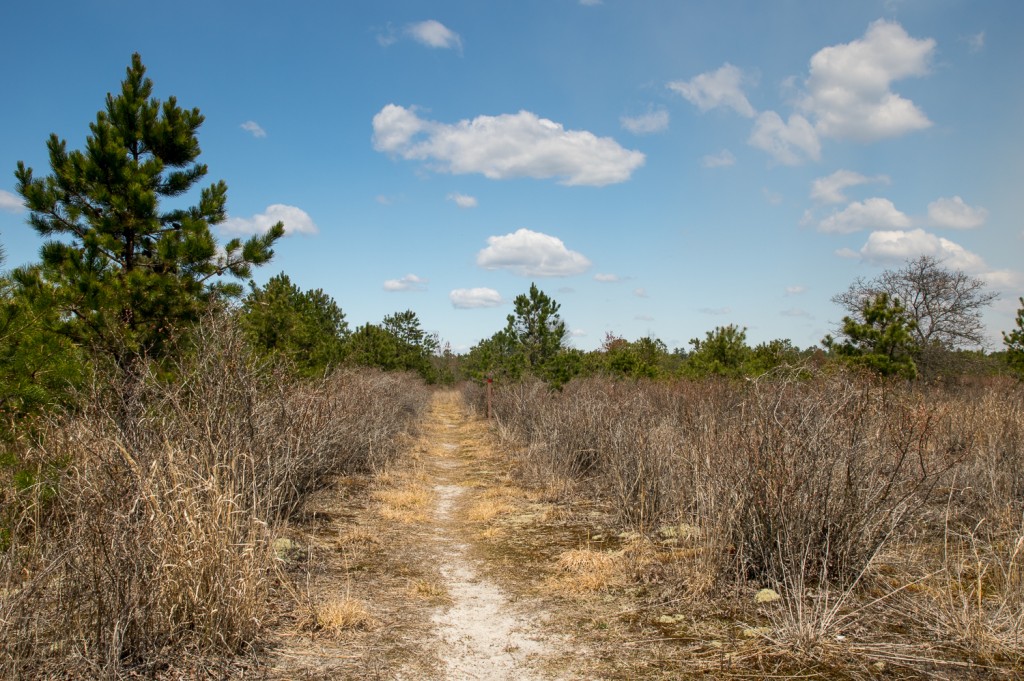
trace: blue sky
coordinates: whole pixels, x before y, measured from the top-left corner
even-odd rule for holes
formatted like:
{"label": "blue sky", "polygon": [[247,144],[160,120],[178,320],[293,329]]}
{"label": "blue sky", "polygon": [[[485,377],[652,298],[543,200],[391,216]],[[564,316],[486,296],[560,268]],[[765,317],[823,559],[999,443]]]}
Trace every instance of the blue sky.
{"label": "blue sky", "polygon": [[592,349],[610,332],[632,339],[651,334],[675,348],[717,326],[732,323],[747,327],[750,342],[787,337],[802,348],[817,343],[843,315],[829,300],[852,282],[925,253],[986,280],[1002,297],[985,315],[994,349],[1024,294],[1024,85],[1024,2],[934,0],[733,2],[529,0],[501,2],[137,2],[21,2],[5,9],[1,30],[0,118],[0,238],[12,267],[36,259],[40,244],[14,194],[13,171],[18,159],[46,173],[45,140],[52,131],[80,149],[106,93],[117,89],[134,50],[140,53],[160,99],[172,96],[207,116],[199,135],[210,179],[228,182],[230,220],[216,231],[223,240],[285,220],[288,231],[272,264],[256,273],[258,283],[283,270],[302,288],[322,288],[339,302],[353,327],[403,309],[415,309],[425,326],[461,351],[503,327],[513,298],[535,283],[559,302],[577,348]]}

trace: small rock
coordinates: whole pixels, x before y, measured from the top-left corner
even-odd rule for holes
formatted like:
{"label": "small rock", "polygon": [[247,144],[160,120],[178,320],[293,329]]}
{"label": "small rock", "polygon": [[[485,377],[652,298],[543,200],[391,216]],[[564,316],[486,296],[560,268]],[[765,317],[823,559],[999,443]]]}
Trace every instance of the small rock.
{"label": "small rock", "polygon": [[777,592],[769,588],[764,588],[757,592],[754,599],[755,603],[762,604],[770,603],[778,601],[782,598]]}
{"label": "small rock", "polygon": [[657,619],[657,623],[665,625],[674,625],[676,621],[674,617],[669,615],[662,615]]}

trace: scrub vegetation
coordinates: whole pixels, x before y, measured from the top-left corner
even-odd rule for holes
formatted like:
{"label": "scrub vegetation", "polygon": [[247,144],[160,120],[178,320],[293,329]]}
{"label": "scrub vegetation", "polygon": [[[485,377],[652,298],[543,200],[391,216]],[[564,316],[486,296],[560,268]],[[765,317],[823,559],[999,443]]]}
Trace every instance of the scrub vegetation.
{"label": "scrub vegetation", "polygon": [[[247,677],[318,673],[314,649],[326,639],[352,678],[445,669],[529,675],[530,652],[590,677],[1013,678],[1024,672],[1024,301],[999,353],[985,347],[980,314],[994,299],[982,282],[924,255],[835,296],[847,314],[818,347],[800,349],[784,338],[749,346],[744,327],[723,325],[673,350],[654,337],[629,340],[610,333],[592,353],[572,348],[560,305],[535,284],[515,299],[505,327],[458,356],[409,309],[351,329],[339,304],[321,289],[304,291],[283,272],[257,286],[251,272],[270,263],[287,225],[219,246],[211,230],[226,219],[227,185],[200,186],[199,111],[156,99],[140,58],[134,55],[118,94],[109,94],[80,151],[55,135],[47,142],[51,174],[41,177],[20,162],[15,173],[30,225],[43,239],[39,262],[0,275],[0,677],[13,678]],[[418,668],[413,660],[431,626],[449,639],[497,646],[488,626],[497,621],[518,638],[496,657],[471,648],[462,661],[444,658],[443,644]],[[499,612],[492,617],[469,606],[477,593],[491,594]],[[523,632],[543,612],[543,646]],[[565,627],[593,657],[582,665]],[[451,619],[461,612],[474,624],[471,638]],[[271,660],[283,650],[300,650],[288,665]]]}

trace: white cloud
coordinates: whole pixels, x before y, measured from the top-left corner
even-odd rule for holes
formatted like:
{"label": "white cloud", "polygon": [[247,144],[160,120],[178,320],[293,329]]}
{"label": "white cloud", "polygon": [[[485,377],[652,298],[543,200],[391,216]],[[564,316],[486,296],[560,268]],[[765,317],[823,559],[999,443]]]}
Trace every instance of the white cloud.
{"label": "white cloud", "polygon": [[782,194],[770,190],[766,188],[762,188],[762,194],[767,202],[772,205],[779,205],[783,202],[784,198]]}
{"label": "white cloud", "polygon": [[811,58],[809,76],[805,83],[807,91],[799,106],[814,119],[816,131],[823,137],[846,138],[863,141],[872,141],[930,127],[931,122],[915,104],[889,89],[894,81],[927,74],[936,43],[933,39],[918,40],[909,36],[899,23],[879,20],[871,24],[863,37],[849,43],[830,46],[822,49]]}
{"label": "white cloud", "polygon": [[1018,293],[1024,290],[1024,272],[1009,270],[998,270],[982,273],[980,276],[989,286],[1000,291]]}
{"label": "white cloud", "polygon": [[502,305],[504,301],[498,291],[490,288],[470,288],[468,289],[455,289],[450,292],[449,297],[454,308],[461,309],[491,308]]}
{"label": "white cloud", "polygon": [[254,138],[262,138],[266,137],[266,132],[259,124],[251,120],[243,123],[240,127],[247,132],[249,132]]}
{"label": "white cloud", "polygon": [[660,109],[633,117],[625,116],[620,117],[620,122],[623,128],[634,134],[640,135],[661,132],[668,128],[670,120],[668,110]]}
{"label": "white cloud", "polygon": [[568,249],[559,238],[522,228],[515,232],[501,236],[492,236],[488,238],[488,246],[478,253],[476,261],[479,267],[491,270],[504,269],[520,276],[552,277],[577,275],[583,273],[591,266],[591,262],[582,254]]}
{"label": "white cloud", "polygon": [[569,335],[573,338],[578,338],[587,336],[589,334],[585,330],[581,329],[572,329]]}
{"label": "white cloud", "polygon": [[732,311],[730,307],[710,308],[704,307],[706,308],[700,308],[698,311],[704,314],[711,315],[715,315],[715,316],[728,314]]}
{"label": "white cloud", "polygon": [[798,114],[792,114],[785,123],[775,111],[766,111],[759,115],[748,140],[749,144],[772,155],[777,162],[786,165],[798,165],[807,160],[819,160],[821,148],[818,136],[814,128],[807,119]]}
{"label": "white cloud", "polygon": [[413,110],[390,103],[373,117],[374,149],[410,160],[426,161],[433,169],[454,174],[480,173],[491,179],[526,177],[541,179],[560,178],[563,184],[601,186],[625,181],[646,160],[643,152],[626,150],[611,138],[600,138],[587,131],[567,130],[561,125],[527,111],[495,116],[482,116],[450,125],[421,119]]}
{"label": "white cloud", "polygon": [[735,157],[728,149],[724,149],[717,154],[705,155],[702,159],[702,166],[708,168],[715,168],[728,167],[734,165],[736,161]]}
{"label": "white cloud", "polygon": [[859,251],[860,258],[869,262],[883,264],[899,263],[923,255],[934,257],[950,268],[979,273],[985,271],[986,267],[983,259],[978,255],[968,251],[958,244],[920,229],[908,231],[875,231],[870,234],[866,243]]}
{"label": "white cloud", "polygon": [[4,190],[0,190],[0,210],[12,213],[19,213],[25,210],[24,203],[20,197]]}
{"label": "white cloud", "polygon": [[594,275],[594,280],[599,282],[606,283],[617,283],[623,280],[616,274],[599,273]]}
{"label": "white cloud", "polygon": [[385,291],[393,292],[416,291],[426,291],[426,286],[429,280],[410,273],[399,279],[391,279],[384,282],[383,287]]}
{"label": "white cloud", "polygon": [[304,211],[298,207],[281,204],[269,205],[263,213],[255,215],[250,218],[229,218],[219,226],[222,231],[233,234],[263,234],[279,221],[284,222],[285,234],[316,234],[318,229],[310,216]]}
{"label": "white cloud", "polygon": [[645,288],[641,287],[633,289],[633,295],[640,298],[648,298],[649,295]]}
{"label": "white cloud", "polygon": [[984,208],[971,206],[965,203],[959,195],[951,198],[940,198],[928,205],[928,219],[931,226],[955,229],[971,229],[981,227],[987,218],[989,212]]}
{"label": "white cloud", "polygon": [[747,99],[741,87],[745,77],[740,69],[726,62],[724,65],[715,71],[701,74],[688,81],[673,81],[668,83],[667,87],[681,95],[704,112],[720,107],[730,108],[745,117],[751,118],[756,115],[756,111]]}
{"label": "white cloud", "polygon": [[911,227],[911,221],[909,217],[897,209],[890,200],[882,198],[870,198],[862,202],[853,202],[841,211],[835,211],[819,223],[818,230],[827,233],[846,234],[864,230],[893,229],[903,229]]}
{"label": "white cloud", "polygon": [[472,208],[477,207],[478,203],[477,199],[475,197],[458,193],[452,193],[447,196],[447,200],[453,201],[459,208]]}
{"label": "white cloud", "polygon": [[807,287],[803,285],[793,285],[785,288],[785,295],[788,296],[799,295],[804,293],[807,291]]}
{"label": "white cloud", "polygon": [[413,23],[406,26],[405,32],[416,41],[431,48],[448,49],[462,49],[461,39],[459,35],[441,23],[435,20],[427,20],[421,22]]}
{"label": "white cloud", "polygon": [[652,322],[656,320],[652,315],[646,314],[638,314],[634,316],[634,319],[639,321]]}
{"label": "white cloud", "polygon": [[812,183],[810,198],[821,203],[841,203],[848,200],[842,191],[848,187],[856,186],[868,183],[889,183],[889,178],[884,175],[869,177],[853,171],[841,169],[827,176],[815,179]]}

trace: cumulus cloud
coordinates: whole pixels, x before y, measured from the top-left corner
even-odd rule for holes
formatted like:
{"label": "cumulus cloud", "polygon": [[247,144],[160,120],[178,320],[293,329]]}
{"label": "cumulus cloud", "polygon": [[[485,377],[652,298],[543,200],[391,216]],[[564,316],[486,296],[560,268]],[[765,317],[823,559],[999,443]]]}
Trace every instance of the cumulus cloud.
{"label": "cumulus cloud", "polygon": [[899,263],[924,255],[932,256],[941,261],[948,267],[976,273],[984,272],[986,268],[984,261],[980,256],[965,249],[958,244],[920,229],[907,231],[875,231],[870,234],[867,241],[857,254],[863,260],[878,264],[888,264]]}
{"label": "cumulus cloud", "polygon": [[623,128],[634,134],[640,135],[661,132],[668,128],[670,120],[668,110],[660,109],[633,117],[625,116],[620,117],[620,122]]}
{"label": "cumulus cloud", "polygon": [[916,39],[908,35],[899,23],[879,19],[870,25],[863,37],[849,43],[830,46],[819,51],[811,58],[809,76],[805,83],[806,93],[798,105],[814,119],[816,130],[820,136],[868,141],[897,136],[929,127],[932,123],[914,103],[891,90],[893,81],[927,74],[936,43],[933,39]]}
{"label": "cumulus cloud", "polygon": [[594,275],[594,280],[599,282],[606,283],[617,283],[622,281],[621,277],[615,274],[603,273],[599,273]]}
{"label": "cumulus cloud", "polygon": [[750,145],[769,153],[779,163],[785,165],[798,165],[808,160],[819,160],[821,149],[820,140],[814,128],[806,118],[799,114],[792,114],[786,122],[775,111],[765,111],[758,116],[748,141]]}
{"label": "cumulus cloud", "polygon": [[477,207],[478,203],[477,199],[475,197],[458,193],[452,193],[447,196],[447,200],[454,202],[459,208],[472,208]]}
{"label": "cumulus cloud", "polygon": [[705,155],[702,159],[702,166],[708,168],[715,168],[728,167],[734,165],[736,161],[735,157],[728,149],[724,149],[716,154]]}
{"label": "cumulus cloud", "polygon": [[987,218],[989,212],[984,208],[971,206],[965,203],[959,195],[951,198],[940,198],[928,205],[928,220],[931,225],[937,227],[956,229],[974,229],[982,226]]}
{"label": "cumulus cloud", "polygon": [[458,309],[465,309],[488,308],[500,306],[504,302],[500,294],[496,290],[489,288],[464,288],[452,290],[449,295],[450,300],[453,306]]}
{"label": "cumulus cloud", "polygon": [[406,26],[405,33],[417,42],[428,47],[439,49],[462,49],[461,37],[443,24],[435,20],[427,20],[421,22],[413,23]]}
{"label": "cumulus cloud", "polygon": [[434,170],[456,174],[479,173],[491,179],[529,177],[538,179],[559,178],[563,184],[600,186],[626,181],[645,161],[644,153],[625,149],[611,138],[599,137],[587,131],[567,130],[561,125],[527,111],[495,116],[481,116],[452,125],[421,119],[414,110],[390,103],[373,117],[373,143],[376,150],[411,160],[425,161]]}
{"label": "cumulus cloud", "polygon": [[293,206],[281,204],[269,205],[263,213],[255,215],[249,218],[229,218],[219,226],[223,232],[231,234],[263,234],[279,221],[284,223],[286,235],[297,234],[316,234],[318,229],[310,216],[300,208]]}
{"label": "cumulus cloud", "polygon": [[410,273],[399,279],[389,279],[384,282],[383,287],[385,291],[394,292],[417,291],[425,291],[429,280]]}
{"label": "cumulus cloud", "polygon": [[688,81],[673,81],[666,84],[669,89],[679,94],[696,106],[703,112],[720,107],[726,107],[745,117],[752,118],[757,112],[747,99],[742,89],[744,75],[738,67],[726,63],[715,71],[701,74]]}
{"label": "cumulus cloud", "polygon": [[799,295],[805,293],[807,289],[807,287],[803,285],[793,285],[785,288],[785,295],[788,296]]}
{"label": "cumulus cloud", "polygon": [[241,124],[241,128],[256,138],[262,138],[266,137],[266,132],[257,122],[250,120]]}
{"label": "cumulus cloud", "polygon": [[890,200],[882,198],[870,198],[862,202],[853,202],[841,211],[836,211],[821,221],[818,226],[819,232],[845,234],[864,230],[893,229],[903,229],[911,227],[911,220],[907,215],[898,210]]}
{"label": "cumulus cloud", "polygon": [[21,213],[25,208],[22,199],[18,196],[4,190],[0,190],[0,211],[15,213]]}
{"label": "cumulus cloud", "polygon": [[889,184],[889,176],[881,175],[871,177],[852,171],[841,169],[827,176],[815,179],[812,184],[810,197],[820,203],[841,203],[848,200],[843,192],[846,188],[869,183],[878,183]]}
{"label": "cumulus cloud", "polygon": [[505,269],[519,276],[552,277],[569,276],[583,273],[591,266],[591,262],[580,253],[568,249],[559,238],[522,228],[515,232],[501,236],[492,236],[488,238],[488,246],[479,252],[476,259],[477,265],[487,270]]}

